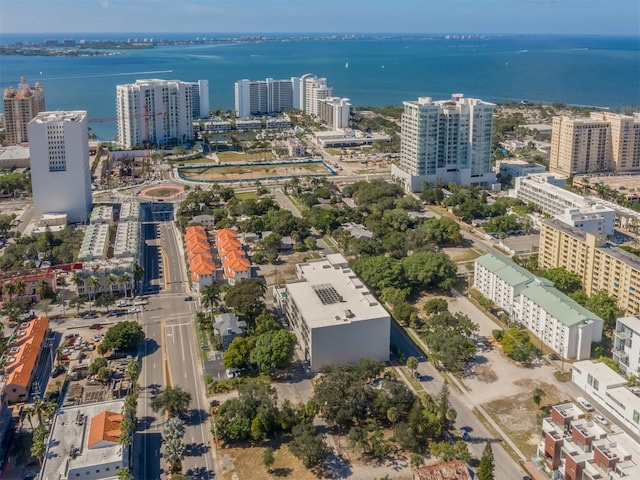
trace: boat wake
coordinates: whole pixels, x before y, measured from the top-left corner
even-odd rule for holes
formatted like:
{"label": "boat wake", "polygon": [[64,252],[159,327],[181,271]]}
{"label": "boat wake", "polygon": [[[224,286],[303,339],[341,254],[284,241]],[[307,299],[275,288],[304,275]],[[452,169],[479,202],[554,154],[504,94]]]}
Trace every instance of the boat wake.
{"label": "boat wake", "polygon": [[156,71],[149,71],[131,72],[117,73],[95,74],[84,75],[66,76],[58,76],[42,78],[41,80],[62,80],[84,78],[98,78],[120,76],[142,75],[157,74],[171,73],[175,70],[160,70]]}

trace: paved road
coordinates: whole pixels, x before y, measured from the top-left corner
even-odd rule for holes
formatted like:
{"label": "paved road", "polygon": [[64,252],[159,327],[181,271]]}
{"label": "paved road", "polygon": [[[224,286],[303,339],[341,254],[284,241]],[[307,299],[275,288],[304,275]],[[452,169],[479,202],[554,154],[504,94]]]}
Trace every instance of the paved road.
{"label": "paved road", "polygon": [[[523,470],[513,460],[500,444],[501,440],[492,435],[472,411],[473,407],[459,391],[450,385],[450,401],[453,408],[457,411],[456,426],[458,430],[464,427],[471,434],[471,440],[468,444],[471,452],[474,456],[480,457],[487,441],[491,441],[496,465],[496,478],[503,479],[520,479],[524,474]],[[423,354],[408,335],[396,322],[392,320],[391,327],[391,342],[405,358],[412,356],[420,358]],[[417,370],[422,376],[421,386],[429,393],[434,396],[438,395],[444,383],[444,379],[431,363],[427,361],[421,361]]]}

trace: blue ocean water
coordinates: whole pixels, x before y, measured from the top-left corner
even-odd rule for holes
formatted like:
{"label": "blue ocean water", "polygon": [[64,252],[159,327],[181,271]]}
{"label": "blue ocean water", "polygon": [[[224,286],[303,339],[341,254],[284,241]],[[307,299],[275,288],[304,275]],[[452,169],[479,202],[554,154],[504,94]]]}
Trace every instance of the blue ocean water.
{"label": "blue ocean water", "polygon": [[[319,39],[246,43],[166,46],[143,50],[124,50],[113,56],[81,57],[34,57],[0,56],[0,87],[16,86],[21,75],[25,75],[30,82],[41,81],[45,89],[47,109],[87,109],[90,118],[103,120],[90,125],[100,139],[111,139],[116,135],[115,112],[115,86],[142,78],[178,79],[188,81],[209,79],[211,108],[232,109],[234,105],[234,82],[240,79],[286,78],[311,73],[327,78],[337,96],[350,98],[354,106],[368,105],[381,106],[427,96],[442,99],[455,92],[500,103],[524,100],[619,108],[628,104],[640,105],[640,37],[562,36],[488,36],[480,38],[450,39],[421,36],[391,36],[387,38]],[[4,44],[22,40],[38,41],[47,38],[91,38],[87,35],[2,35],[0,42]],[[154,35],[99,34],[93,37],[119,39],[153,37]],[[196,38],[195,34],[174,34],[172,38]]]}

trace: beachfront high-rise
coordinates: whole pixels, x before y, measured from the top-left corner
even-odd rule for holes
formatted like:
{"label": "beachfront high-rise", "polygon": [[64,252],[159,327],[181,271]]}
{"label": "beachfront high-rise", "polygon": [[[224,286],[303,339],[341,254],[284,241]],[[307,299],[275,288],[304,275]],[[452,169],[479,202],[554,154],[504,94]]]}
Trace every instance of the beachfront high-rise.
{"label": "beachfront high-rise", "polygon": [[199,80],[196,82],[190,82],[192,90],[192,105],[193,119],[201,119],[208,118],[210,106],[209,101],[209,84],[208,80]]}
{"label": "beachfront high-rise", "polygon": [[446,183],[455,182],[459,184],[488,185],[495,183],[495,175],[491,169],[492,137],[494,104],[477,99],[466,98],[461,94],[453,94],[450,100],[433,101],[431,97],[421,97],[416,101],[403,101],[400,164],[392,166],[392,177],[402,182],[407,191],[417,192],[421,190],[424,183],[428,182],[434,185],[439,181]]}
{"label": "beachfront high-rise", "polygon": [[292,77],[288,79],[277,80],[272,78],[256,81],[245,79],[235,82],[235,114],[240,118],[280,113],[288,109],[299,109],[308,114],[317,116],[319,113],[317,101],[331,97],[332,88],[327,85],[326,78],[319,78],[312,74],[306,74],[301,77]]}
{"label": "beachfront high-rise", "polygon": [[28,142],[28,136],[27,125],[38,113],[45,110],[45,102],[44,89],[38,81],[32,89],[23,75],[16,89],[9,87],[4,90],[3,102],[5,117],[6,145],[15,145]]}
{"label": "beachfront high-rise", "polygon": [[31,166],[31,175],[35,214],[40,215],[47,213],[66,213],[68,223],[87,222],[92,207],[91,178],[89,159],[87,111],[53,111],[39,113],[28,123],[28,131],[30,142]]}
{"label": "beachfront high-rise", "polygon": [[553,118],[550,157],[550,171],[569,176],[597,171],[610,170],[619,173],[640,172],[640,115],[631,116],[602,112],[592,112],[589,117],[572,117],[562,116]]}
{"label": "beachfront high-rise", "polygon": [[116,89],[117,97],[118,141],[124,148],[131,148],[135,146],[144,146],[148,141],[150,145],[181,145],[193,139],[193,89],[191,83],[177,80],[149,79],[143,79],[131,84],[118,85]]}

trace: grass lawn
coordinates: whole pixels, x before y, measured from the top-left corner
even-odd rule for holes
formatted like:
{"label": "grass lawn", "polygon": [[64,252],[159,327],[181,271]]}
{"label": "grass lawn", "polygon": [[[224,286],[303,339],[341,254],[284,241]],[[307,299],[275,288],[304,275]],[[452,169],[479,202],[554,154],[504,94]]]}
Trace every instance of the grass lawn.
{"label": "grass lawn", "polygon": [[173,196],[180,193],[180,189],[176,188],[172,188],[158,188],[146,191],[144,194],[148,196],[155,197],[168,197]]}
{"label": "grass lawn", "polygon": [[249,191],[247,192],[239,192],[235,193],[235,197],[240,200],[258,199],[257,198],[257,192],[253,191]]}
{"label": "grass lawn", "polygon": [[241,152],[221,152],[217,153],[218,158],[221,163],[249,162],[260,161],[271,161],[275,160],[271,152],[268,151],[263,152],[255,152],[251,153]]}
{"label": "grass lawn", "polygon": [[[218,452],[222,460],[224,475],[223,480],[232,480],[234,472],[239,479],[266,480],[283,477],[299,480],[313,480],[317,479],[316,475],[305,468],[299,460],[291,454],[287,446],[273,442],[264,446],[247,446],[243,448],[221,448]],[[274,463],[272,467],[273,474],[269,474],[262,463],[262,453],[267,446],[274,448]],[[233,467],[232,471],[227,469]]]}
{"label": "grass lawn", "polygon": [[197,168],[186,168],[179,170],[182,176],[189,179],[210,181],[227,180],[250,180],[277,177],[290,177],[297,176],[301,177],[314,174],[328,174],[330,173],[323,163],[310,163],[288,163],[276,165],[264,164],[242,165],[228,165]]}

